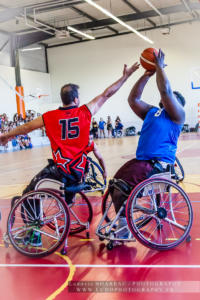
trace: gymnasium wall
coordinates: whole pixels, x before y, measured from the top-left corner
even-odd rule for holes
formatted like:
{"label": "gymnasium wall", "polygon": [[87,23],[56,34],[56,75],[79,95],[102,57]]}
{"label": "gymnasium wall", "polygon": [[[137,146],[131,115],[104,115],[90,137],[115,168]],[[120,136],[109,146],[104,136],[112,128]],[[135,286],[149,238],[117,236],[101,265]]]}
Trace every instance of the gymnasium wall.
{"label": "gymnasium wall", "polygon": [[[80,85],[80,95],[81,103],[86,103],[99,94],[109,85],[121,76],[124,63],[130,64],[139,60],[139,55],[143,49],[152,46],[133,34],[130,34],[118,37],[86,42],[81,44],[77,44],[48,49],[49,66],[51,78],[53,101],[58,102],[60,88],[63,84],[71,82]],[[200,102],[200,90],[192,90],[190,86],[190,72],[191,68],[200,66],[200,53],[199,22],[191,24],[183,25],[172,27],[170,35],[162,35],[160,30],[148,31],[146,35],[154,41],[154,47],[163,49],[166,55],[166,62],[168,65],[166,71],[171,83],[173,89],[182,92],[185,97],[187,102],[186,109],[186,122],[193,126],[197,123],[197,103]],[[141,122],[131,111],[127,103],[127,98],[131,88],[139,76],[144,72],[141,67],[125,84],[118,93],[111,98],[104,106],[96,116],[98,120],[101,116],[105,118],[110,114],[113,120],[119,115],[125,126],[135,125],[139,131],[141,126]],[[157,105],[160,97],[156,87],[155,75],[150,81],[146,87],[143,95],[143,99],[153,105]]]}
{"label": "gymnasium wall", "polygon": [[[42,113],[50,109],[54,108],[55,104],[52,105],[51,89],[50,80],[50,75],[46,73],[39,72],[26,70],[21,70],[21,74],[22,84],[24,88],[25,97],[31,94],[37,96],[38,92],[39,93],[45,94],[49,96],[39,99],[28,96],[25,101],[26,106],[26,110],[29,109],[33,109],[37,111]],[[14,68],[9,67],[0,65],[0,89],[1,93],[0,100],[0,114],[5,113],[11,118],[16,112],[16,99],[15,94],[12,88],[15,88],[15,72]],[[10,87],[7,86],[10,85]]]}

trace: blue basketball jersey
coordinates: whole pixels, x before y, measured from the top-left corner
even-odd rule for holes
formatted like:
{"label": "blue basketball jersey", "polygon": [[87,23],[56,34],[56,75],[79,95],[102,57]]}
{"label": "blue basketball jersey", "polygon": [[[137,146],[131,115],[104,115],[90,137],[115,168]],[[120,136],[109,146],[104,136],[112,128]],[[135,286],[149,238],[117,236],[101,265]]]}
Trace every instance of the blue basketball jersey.
{"label": "blue basketball jersey", "polygon": [[180,134],[183,125],[177,124],[172,121],[169,116],[165,109],[161,109],[154,107],[147,113],[144,121],[141,132],[141,136],[140,136],[136,153],[136,158],[139,160],[148,160],[155,159],[169,163],[174,164],[177,147],[178,138]]}

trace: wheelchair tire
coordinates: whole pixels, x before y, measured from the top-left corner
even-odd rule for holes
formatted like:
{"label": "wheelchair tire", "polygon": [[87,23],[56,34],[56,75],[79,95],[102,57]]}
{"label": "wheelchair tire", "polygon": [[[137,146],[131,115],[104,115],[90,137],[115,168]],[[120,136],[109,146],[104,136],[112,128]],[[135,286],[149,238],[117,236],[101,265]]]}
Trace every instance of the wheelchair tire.
{"label": "wheelchair tire", "polygon": [[[157,178],[151,178],[153,179],[148,179],[137,185],[130,195],[126,205],[126,217],[128,222],[129,228],[136,239],[142,243],[145,246],[155,250],[168,250],[177,246],[185,240],[189,234],[192,225],[193,217],[192,207],[189,199],[185,192],[176,184],[173,182],[165,179]],[[160,195],[160,199],[159,206],[156,204],[155,195]],[[144,222],[144,226],[141,226],[141,220]],[[140,196],[142,191],[142,197]],[[140,226],[138,226],[139,222]]]}
{"label": "wheelchair tire", "polygon": [[184,170],[178,158],[176,156],[175,161],[174,167],[175,175],[175,179],[177,183],[180,182],[182,182],[184,179],[185,175]]}
{"label": "wheelchair tire", "polygon": [[[74,235],[83,231],[87,228],[83,225],[76,223],[73,224],[73,217],[76,219],[75,215],[76,217],[76,214],[79,220],[80,220],[83,222],[87,222],[90,224],[92,220],[93,216],[93,210],[90,202],[84,193],[80,192],[75,196],[77,197],[73,206],[69,208],[71,222],[69,235]],[[76,213],[76,208],[77,210],[77,214]],[[73,210],[73,214],[72,212]]]}
{"label": "wheelchair tire", "polygon": [[[75,198],[76,196],[75,202],[72,206],[68,208],[69,210],[71,223],[70,226],[70,230],[69,235],[74,235],[83,231],[86,230],[86,226],[79,224],[76,220],[80,220],[81,221],[85,223],[91,223],[93,216],[93,211],[92,206],[89,200],[86,195],[82,192],[77,192]],[[63,198],[63,194],[61,191],[49,189],[49,191],[51,191],[59,195],[63,200],[66,203],[64,199]],[[55,230],[55,228],[54,224],[50,222],[48,225],[51,229]],[[75,211],[77,208],[77,212]],[[61,233],[62,229],[60,229]],[[77,219],[75,220],[72,219]]]}
{"label": "wheelchair tire", "polygon": [[103,197],[102,204],[102,214],[103,216],[105,212],[109,205],[111,205],[109,209],[107,214],[105,218],[105,221],[108,223],[112,221],[110,220],[113,220],[116,215],[115,208],[113,203],[111,204],[112,200],[109,190],[107,188],[107,190],[104,195]]}
{"label": "wheelchair tire", "polygon": [[[8,236],[13,247],[19,252],[24,255],[37,258],[46,256],[56,251],[67,237],[70,229],[70,217],[68,208],[64,200],[55,193],[47,189],[34,191],[23,195],[12,207],[8,217],[7,228]],[[47,225],[55,221],[54,229]],[[39,204],[36,208],[36,199]],[[29,207],[27,210],[27,204],[28,203]],[[39,206],[39,215],[38,212],[38,208]]]}
{"label": "wheelchair tire", "polygon": [[[103,177],[103,171],[101,167],[93,160],[91,159],[93,158],[88,157],[88,159],[90,163],[89,178],[86,178],[86,179],[85,183],[91,186],[91,190],[89,190],[89,192],[97,190],[101,190],[104,191],[106,186],[106,181]],[[84,192],[87,192],[87,190],[84,190]]]}

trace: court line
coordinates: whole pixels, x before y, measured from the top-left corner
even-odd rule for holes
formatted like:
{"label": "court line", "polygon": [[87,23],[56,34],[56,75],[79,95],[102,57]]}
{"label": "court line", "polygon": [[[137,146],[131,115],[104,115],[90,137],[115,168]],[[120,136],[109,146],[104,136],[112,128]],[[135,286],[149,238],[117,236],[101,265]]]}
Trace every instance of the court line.
{"label": "court line", "polygon": [[[64,259],[68,264],[64,266],[69,268],[69,274],[67,278],[63,284],[49,296],[44,300],[52,300],[56,298],[60,293],[64,291],[64,290],[68,285],[69,282],[72,281],[74,274],[76,270],[76,268],[72,263],[72,262],[68,256],[61,255],[59,252],[54,252],[55,255],[57,255],[63,259]],[[0,264],[0,267],[36,267],[40,266],[41,267],[45,267],[45,265],[37,265],[31,264],[27,265],[21,264]],[[4,245],[2,244],[0,244],[0,247],[4,247]],[[50,265],[46,267],[52,267],[55,265]]]}
{"label": "court line", "polygon": [[59,256],[67,262],[68,263],[67,267],[68,266],[70,271],[68,276],[64,283],[55,291],[47,298],[45,299],[48,300],[52,300],[56,298],[59,294],[63,292],[68,285],[69,282],[72,281],[74,274],[76,270],[76,268],[72,263],[68,256],[61,255],[59,252],[55,252],[55,254]]}
{"label": "court line", "polygon": [[[148,269],[155,268],[167,268],[178,269],[187,268],[196,269],[194,268],[200,269],[200,265],[106,265],[101,264],[103,265],[79,264],[73,264],[72,266],[75,268],[150,268]],[[0,264],[0,267],[15,267],[28,268],[32,267],[37,268],[46,268],[44,267],[51,268],[70,268],[70,265],[66,264]]]}

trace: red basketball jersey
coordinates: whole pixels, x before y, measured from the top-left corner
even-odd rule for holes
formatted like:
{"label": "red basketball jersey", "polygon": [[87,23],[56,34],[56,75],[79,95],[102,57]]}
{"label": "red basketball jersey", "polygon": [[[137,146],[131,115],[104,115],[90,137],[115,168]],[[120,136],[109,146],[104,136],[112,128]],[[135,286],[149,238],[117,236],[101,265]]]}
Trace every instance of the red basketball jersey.
{"label": "red basketball jersey", "polygon": [[83,175],[87,158],[85,150],[88,147],[91,118],[91,114],[87,106],[84,105],[79,107],[74,106],[68,107],[62,107],[56,110],[50,111],[43,114],[43,118],[46,130],[46,133],[50,141],[53,155],[54,162],[58,165],[56,166],[61,169],[64,173],[75,175],[76,178],[80,180]]}

